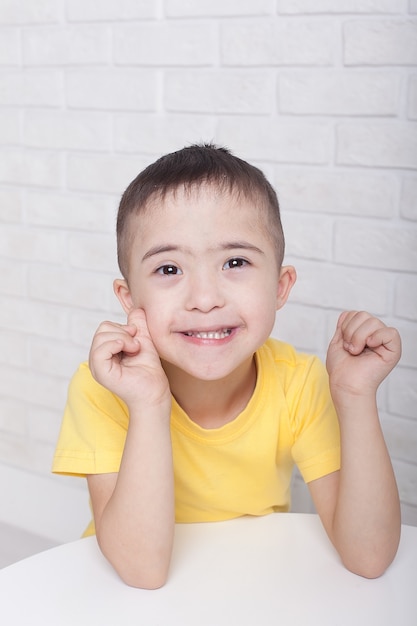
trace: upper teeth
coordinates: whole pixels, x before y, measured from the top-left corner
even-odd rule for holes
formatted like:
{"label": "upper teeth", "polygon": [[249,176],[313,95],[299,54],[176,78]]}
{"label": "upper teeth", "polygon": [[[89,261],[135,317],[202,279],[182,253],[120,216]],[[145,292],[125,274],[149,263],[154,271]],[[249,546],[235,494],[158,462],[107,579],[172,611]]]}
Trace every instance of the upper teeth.
{"label": "upper teeth", "polygon": [[209,331],[187,332],[186,335],[194,337],[204,339],[222,339],[230,335],[231,331],[230,329],[222,329],[224,330],[213,331]]}

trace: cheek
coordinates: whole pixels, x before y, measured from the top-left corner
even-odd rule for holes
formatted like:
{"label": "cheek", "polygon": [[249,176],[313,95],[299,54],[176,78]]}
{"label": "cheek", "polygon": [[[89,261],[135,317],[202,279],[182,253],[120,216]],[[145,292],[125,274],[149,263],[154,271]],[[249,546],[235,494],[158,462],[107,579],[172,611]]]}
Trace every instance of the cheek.
{"label": "cheek", "polygon": [[248,290],[249,294],[247,298],[247,302],[254,312],[260,315],[264,314],[267,315],[270,310],[275,310],[277,302],[277,283],[267,278],[262,281],[262,279],[252,285],[252,288]]}
{"label": "cheek", "polygon": [[271,284],[265,285],[263,290],[259,291],[253,295],[251,305],[252,316],[258,323],[262,324],[266,328],[273,328],[275,321],[277,306],[276,285]]}
{"label": "cheek", "polygon": [[154,343],[157,343],[158,339],[164,334],[164,330],[166,326],[163,310],[165,309],[161,308],[154,305],[148,306],[143,302],[142,307],[145,311],[147,322],[149,332]]}
{"label": "cheek", "polygon": [[131,290],[133,305],[134,303],[135,308],[141,308],[145,310],[149,309],[151,311],[155,297],[152,293],[147,287],[143,280],[138,280],[134,289]]}

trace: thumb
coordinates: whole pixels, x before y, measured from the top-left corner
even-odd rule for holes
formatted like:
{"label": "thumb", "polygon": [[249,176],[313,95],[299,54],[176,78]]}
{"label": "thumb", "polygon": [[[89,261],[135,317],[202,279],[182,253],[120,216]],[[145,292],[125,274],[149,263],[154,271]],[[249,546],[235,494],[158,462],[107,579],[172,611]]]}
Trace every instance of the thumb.
{"label": "thumb", "polygon": [[342,340],[342,328],[344,321],[349,313],[347,311],[343,311],[339,316],[336,327],[333,337],[330,342],[331,345],[337,343]]}
{"label": "thumb", "polygon": [[146,315],[144,310],[140,308],[135,309],[131,309],[128,314],[127,321],[128,325],[135,326],[137,330],[136,334],[142,337],[150,337],[150,335],[146,319]]}

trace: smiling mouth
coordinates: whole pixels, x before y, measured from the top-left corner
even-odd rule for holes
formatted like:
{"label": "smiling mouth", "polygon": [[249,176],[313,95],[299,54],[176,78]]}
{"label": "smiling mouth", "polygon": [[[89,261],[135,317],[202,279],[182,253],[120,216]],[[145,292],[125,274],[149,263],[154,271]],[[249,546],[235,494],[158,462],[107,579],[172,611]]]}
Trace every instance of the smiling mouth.
{"label": "smiling mouth", "polygon": [[184,334],[189,337],[192,337],[200,339],[208,339],[221,340],[231,335],[232,329],[220,329],[215,331],[193,331],[185,332]]}

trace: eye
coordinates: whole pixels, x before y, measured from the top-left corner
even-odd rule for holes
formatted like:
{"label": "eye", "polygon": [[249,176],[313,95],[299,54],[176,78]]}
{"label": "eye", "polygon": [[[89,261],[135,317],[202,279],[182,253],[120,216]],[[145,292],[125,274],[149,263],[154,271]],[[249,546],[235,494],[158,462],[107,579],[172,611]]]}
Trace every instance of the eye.
{"label": "eye", "polygon": [[177,266],[168,264],[160,267],[156,270],[156,273],[159,274],[169,276],[173,276],[182,274],[182,271]]}
{"label": "eye", "polygon": [[224,264],[223,269],[238,269],[243,267],[249,263],[248,261],[242,258],[237,257],[229,260]]}

